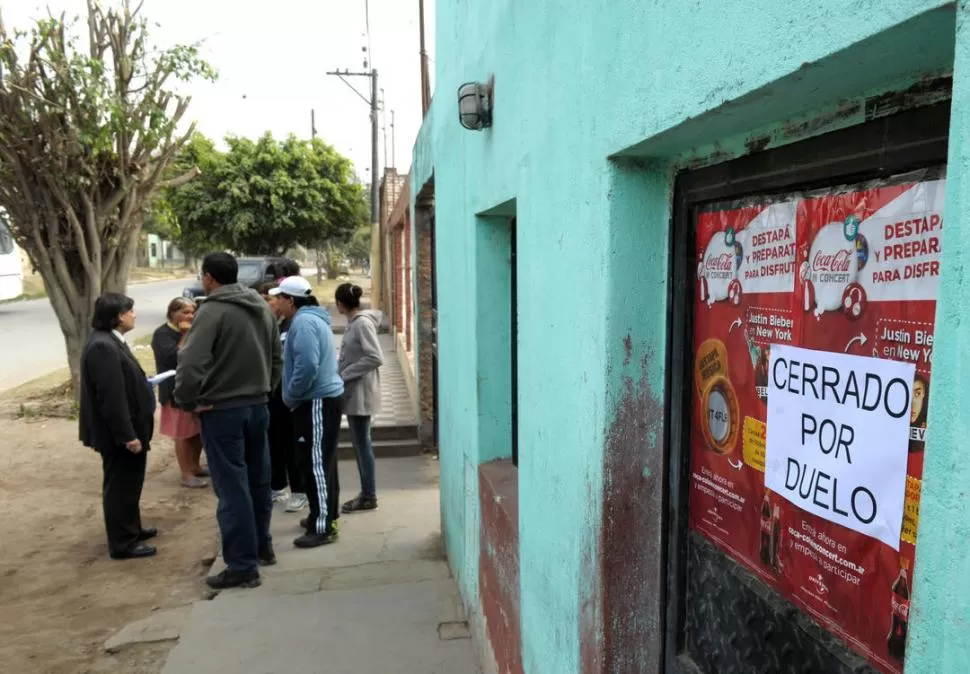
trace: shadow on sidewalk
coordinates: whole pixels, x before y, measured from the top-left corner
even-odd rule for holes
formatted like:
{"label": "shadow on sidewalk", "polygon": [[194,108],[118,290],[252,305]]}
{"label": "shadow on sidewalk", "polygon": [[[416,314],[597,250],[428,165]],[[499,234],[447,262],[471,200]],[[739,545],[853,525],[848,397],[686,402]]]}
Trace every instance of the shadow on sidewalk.
{"label": "shadow on sidewalk", "polygon": [[[340,517],[341,539],[333,545],[309,550],[297,550],[291,540],[301,533],[297,521],[307,513],[274,512],[273,533],[279,564],[264,570],[262,587],[224,592],[211,601],[195,603],[162,673],[167,674],[208,674],[216,671],[249,674],[300,671],[352,674],[407,672],[451,674],[477,674],[472,644],[465,625],[456,586],[445,561],[440,531],[437,463],[424,457],[378,460],[379,511]],[[344,501],[358,492],[358,482],[355,462],[340,462]]]}

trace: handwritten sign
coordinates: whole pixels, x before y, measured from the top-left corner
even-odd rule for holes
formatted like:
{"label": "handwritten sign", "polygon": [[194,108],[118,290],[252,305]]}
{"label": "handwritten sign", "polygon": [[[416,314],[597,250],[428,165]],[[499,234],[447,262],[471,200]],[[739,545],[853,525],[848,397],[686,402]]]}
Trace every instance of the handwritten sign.
{"label": "handwritten sign", "polygon": [[768,383],[766,467],[765,486],[799,507],[827,520],[876,538],[898,551],[904,511],[912,388],[915,375],[914,364],[771,344]]}

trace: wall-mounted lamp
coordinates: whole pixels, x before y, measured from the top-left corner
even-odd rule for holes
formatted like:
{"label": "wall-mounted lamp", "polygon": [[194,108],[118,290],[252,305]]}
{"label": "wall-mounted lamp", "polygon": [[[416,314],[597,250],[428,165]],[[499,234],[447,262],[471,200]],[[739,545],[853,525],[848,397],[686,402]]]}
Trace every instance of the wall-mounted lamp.
{"label": "wall-mounted lamp", "polygon": [[493,79],[486,84],[474,82],[463,84],[458,91],[458,107],[460,124],[465,128],[471,130],[482,130],[491,126],[493,105]]}

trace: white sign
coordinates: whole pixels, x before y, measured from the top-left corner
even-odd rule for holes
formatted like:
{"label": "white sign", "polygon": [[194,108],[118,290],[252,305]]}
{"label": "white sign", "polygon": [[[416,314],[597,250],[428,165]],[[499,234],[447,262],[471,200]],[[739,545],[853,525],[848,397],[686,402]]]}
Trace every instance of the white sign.
{"label": "white sign", "polygon": [[798,507],[827,520],[876,538],[898,551],[904,506],[912,387],[916,368],[910,363],[805,349],[781,344],[771,344],[767,404],[766,486]]}

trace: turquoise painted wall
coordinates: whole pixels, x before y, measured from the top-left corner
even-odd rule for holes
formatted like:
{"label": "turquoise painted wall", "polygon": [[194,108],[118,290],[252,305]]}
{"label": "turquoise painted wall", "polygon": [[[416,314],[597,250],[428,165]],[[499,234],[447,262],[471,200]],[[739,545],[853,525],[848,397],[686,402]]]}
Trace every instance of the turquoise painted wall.
{"label": "turquoise painted wall", "polygon": [[947,178],[946,225],[944,232],[943,284],[937,306],[934,363],[935,410],[930,412],[933,431],[928,440],[924,470],[919,532],[906,673],[930,674],[970,671],[970,469],[965,449],[970,432],[970,417],[967,413],[967,401],[970,394],[970,348],[967,325],[970,315],[970,288],[967,273],[970,262],[970,48],[970,3],[961,2],[961,13],[957,22],[958,46],[955,68]]}
{"label": "turquoise painted wall", "polygon": [[[970,303],[960,292],[970,197],[954,188],[970,168],[970,44],[967,1],[960,2],[960,41],[954,42],[954,14],[941,0],[821,0],[793,3],[753,0],[669,3],[634,0],[483,1],[437,0],[436,94],[413,154],[412,192],[434,176],[437,246],[442,520],[449,554],[468,606],[476,607],[478,588],[478,463],[508,454],[494,425],[495,387],[481,387],[480,367],[506,347],[487,317],[507,291],[502,283],[492,283],[479,259],[494,243],[484,213],[514,199],[518,219],[521,599],[523,662],[528,674],[580,672],[581,605],[596,593],[587,565],[599,552],[606,439],[631,384],[647,401],[663,398],[668,232],[673,175],[680,166],[726,159],[745,151],[753,138],[775,146],[862,120],[851,102],[867,92],[892,90],[927,74],[949,70],[957,53],[958,75],[955,100],[966,113],[954,116],[955,148],[963,154],[951,160],[946,253],[937,356],[961,365],[967,357],[957,331]],[[948,615],[953,636],[970,617],[969,556],[953,563],[946,547],[952,543],[940,526],[936,535],[921,533],[917,607],[908,672],[957,671],[933,666],[970,660],[967,640],[943,654],[930,648],[929,621]],[[924,533],[952,507],[969,523],[970,508],[961,494],[970,488],[970,472],[952,472],[952,486],[933,485],[951,466],[958,438],[967,436],[961,419],[935,420],[928,455]],[[483,81],[495,75],[494,127],[482,133],[464,131],[457,123],[455,90],[466,80]],[[961,367],[944,368],[954,404],[933,409],[958,409],[968,384]],[[645,666],[657,654],[641,653],[628,671]],[[943,587],[960,596],[947,610]],[[610,159],[623,153],[637,159],[620,162]],[[645,421],[646,436],[659,430]]]}

